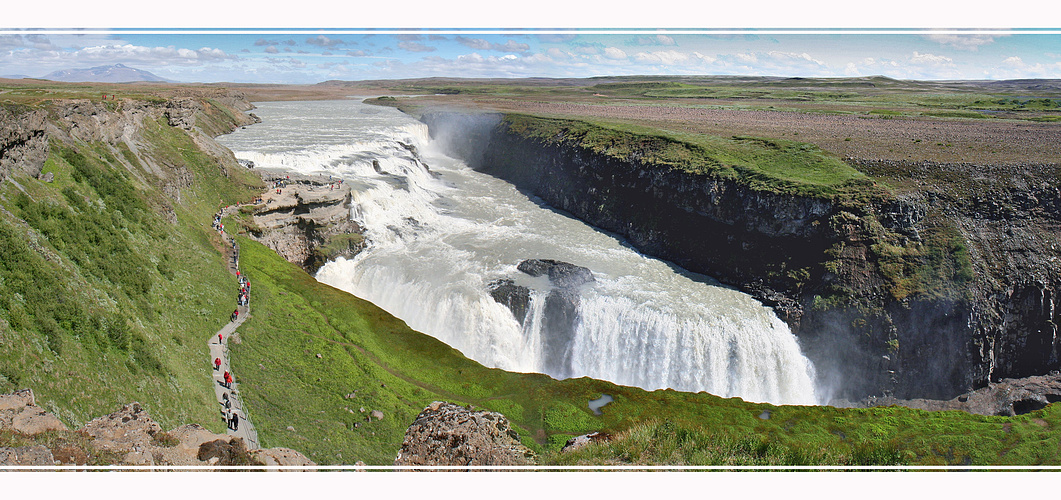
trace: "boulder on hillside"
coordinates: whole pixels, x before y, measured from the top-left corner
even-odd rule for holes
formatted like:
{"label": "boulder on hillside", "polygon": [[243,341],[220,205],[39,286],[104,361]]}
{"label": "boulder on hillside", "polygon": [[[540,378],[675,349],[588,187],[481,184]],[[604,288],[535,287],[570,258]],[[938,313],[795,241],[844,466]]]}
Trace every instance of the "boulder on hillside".
{"label": "boulder on hillside", "polygon": [[[271,449],[254,450],[251,452],[255,459],[261,463],[268,466],[315,466],[317,464],[300,453],[296,451],[286,448],[269,448]],[[288,469],[288,471],[316,471],[316,469]],[[283,468],[279,471],[285,471]]]}
{"label": "boulder on hillside", "polygon": [[473,410],[447,402],[435,401],[425,408],[408,429],[394,465],[462,466],[471,465],[534,465],[534,453],[524,446],[504,415],[494,412]]}
{"label": "boulder on hillside", "polygon": [[0,447],[0,466],[50,466],[55,465],[55,461],[51,451],[44,446],[36,445],[37,446],[13,447]]}
{"label": "boulder on hillside", "polygon": [[154,435],[161,431],[161,427],[151,418],[138,402],[134,402],[111,414],[94,419],[87,424],[79,431],[93,438],[93,444],[97,449],[128,452],[145,450],[152,445]]}
{"label": "boulder on hillside", "polygon": [[[235,437],[228,439],[219,439],[201,444],[197,454],[197,459],[204,462],[219,465],[263,465],[247,450],[245,442],[242,438]],[[217,457],[216,461],[210,460]]]}
{"label": "boulder on hillside", "polygon": [[26,435],[33,435],[52,430],[62,431],[69,430],[57,417],[35,405],[35,398],[31,389],[24,389],[11,394],[0,395],[0,430],[11,430]]}
{"label": "boulder on hillside", "polygon": [[582,435],[569,439],[561,449],[560,452],[565,453],[577,450],[586,446],[591,443],[604,442],[611,440],[611,436],[605,433],[599,432],[594,432]]}

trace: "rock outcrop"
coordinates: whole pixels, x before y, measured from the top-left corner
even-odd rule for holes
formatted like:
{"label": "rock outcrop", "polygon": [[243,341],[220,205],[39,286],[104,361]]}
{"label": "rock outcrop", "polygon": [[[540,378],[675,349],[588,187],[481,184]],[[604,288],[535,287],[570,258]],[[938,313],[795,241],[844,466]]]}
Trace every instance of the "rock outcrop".
{"label": "rock outcrop", "polygon": [[28,108],[0,106],[0,180],[7,178],[11,173],[22,172],[34,177],[39,175],[47,157],[48,140],[45,133],[46,113],[42,110],[33,110]]}
{"label": "rock outcrop", "polygon": [[[166,432],[150,416],[139,403],[131,403],[108,415],[94,419],[76,432],[87,440],[87,448],[82,446],[73,436],[63,436],[48,442],[46,446],[28,446],[17,448],[0,448],[0,465],[86,465],[90,456],[105,457],[109,465],[175,466],[278,465],[312,466],[316,464],[298,452],[285,448],[247,450],[245,443],[241,438],[211,432],[197,424],[186,424]],[[28,438],[45,431],[69,431],[55,416],[35,406],[32,391],[27,389],[6,395],[0,395],[0,430],[12,430]]]}
{"label": "rock outcrop", "polygon": [[561,449],[560,452],[565,453],[575,451],[584,447],[592,443],[597,443],[609,441],[611,437],[609,434],[598,432],[591,433],[582,435],[569,439]]}
{"label": "rock outcrop", "polygon": [[249,230],[252,238],[266,245],[288,261],[300,266],[312,274],[328,260],[340,257],[351,258],[365,247],[362,228],[350,217],[351,195],[349,186],[342,186],[332,189],[335,185],[328,177],[305,175],[266,176],[264,180],[272,182],[282,179],[286,184],[282,189],[281,195],[268,199],[265,205],[256,209],[252,215],[252,224]]}
{"label": "rock outcrop", "polygon": [[38,445],[33,446],[17,447],[0,447],[0,466],[50,466],[57,465],[52,453],[48,448]]}
{"label": "rock outcrop", "polygon": [[950,400],[916,399],[899,399],[892,397],[871,397],[856,402],[848,401],[835,401],[833,405],[841,407],[858,407],[889,406],[894,405],[931,411],[958,410],[970,413],[989,416],[1013,416],[1027,413],[1045,408],[1048,404],[1061,402],[1061,376],[1056,373],[1044,376],[1034,376],[1018,379],[1005,379],[997,383],[991,383],[986,387],[960,395]]}
{"label": "rock outcrop", "polygon": [[48,431],[64,431],[68,429],[60,420],[35,404],[35,398],[31,390],[25,389],[12,394],[0,395],[0,429],[9,429],[22,434],[31,436]]}
{"label": "rock outcrop", "polygon": [[534,453],[520,443],[518,434],[512,429],[507,419],[499,413],[473,410],[447,402],[435,401],[425,408],[407,430],[401,448],[393,464],[400,466],[514,466],[534,464]]}

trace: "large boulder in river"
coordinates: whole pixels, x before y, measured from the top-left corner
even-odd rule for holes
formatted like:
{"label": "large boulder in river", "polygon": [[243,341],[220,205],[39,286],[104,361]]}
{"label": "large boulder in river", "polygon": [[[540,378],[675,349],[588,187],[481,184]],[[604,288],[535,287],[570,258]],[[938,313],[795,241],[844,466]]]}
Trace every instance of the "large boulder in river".
{"label": "large boulder in river", "polygon": [[[548,374],[562,378],[571,376],[572,348],[580,302],[580,286],[596,281],[590,269],[565,262],[547,259],[527,259],[517,265],[518,270],[532,277],[547,277],[551,286],[542,311],[541,324],[542,368]],[[516,319],[525,325],[530,302],[530,288],[515,284],[514,280],[505,278],[492,281],[488,286],[491,297],[511,310]]]}
{"label": "large boulder in river", "polygon": [[545,259],[529,259],[522,262],[516,267],[522,272],[531,276],[547,276],[553,288],[546,298],[543,311],[541,344],[543,352],[543,368],[546,373],[562,378],[570,376],[573,355],[572,348],[580,302],[579,287],[595,280],[591,271],[587,268],[564,262]]}
{"label": "large boulder in river", "polygon": [[424,409],[406,431],[405,438],[393,465],[403,466],[453,466],[486,465],[505,466],[534,464],[534,453],[524,446],[504,415],[494,412],[472,410],[452,403],[435,401]]}
{"label": "large boulder in river", "polygon": [[514,280],[505,278],[491,281],[488,285],[488,289],[491,296],[495,301],[507,307],[521,324],[525,321],[527,311],[529,306],[530,294],[529,288],[515,284]]}
{"label": "large boulder in river", "polygon": [[531,276],[547,276],[554,287],[561,288],[573,288],[594,281],[593,273],[587,268],[560,261],[545,259],[528,259],[519,263],[517,269]]}

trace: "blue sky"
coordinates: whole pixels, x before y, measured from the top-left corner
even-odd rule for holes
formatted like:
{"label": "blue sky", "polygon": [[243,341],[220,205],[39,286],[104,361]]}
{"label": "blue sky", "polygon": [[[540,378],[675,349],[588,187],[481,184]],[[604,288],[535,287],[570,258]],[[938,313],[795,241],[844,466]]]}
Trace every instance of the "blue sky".
{"label": "blue sky", "polygon": [[1023,31],[934,31],[875,34],[847,31],[816,33],[764,31],[731,31],[721,34],[699,30],[520,31],[428,30],[393,32],[323,30],[196,32],[167,33],[96,30],[79,34],[56,31],[8,31],[0,35],[0,75],[26,75],[37,77],[59,69],[84,68],[122,63],[176,81],[280,83],[315,83],[329,79],[354,80],[442,76],[481,77],[583,77],[609,75],[666,74],[703,74],[823,77],[883,75],[902,79],[996,79],[1061,77],[1061,34]]}
{"label": "blue sky", "polygon": [[[861,11],[847,0],[818,0],[814,3],[760,0],[750,9],[743,3],[712,4],[671,0],[644,2],[636,9],[614,8],[612,4],[546,0],[524,3],[522,12],[511,11],[517,4],[485,0],[438,2],[419,0],[387,3],[319,0],[236,2],[197,0],[149,4],[135,0],[113,0],[104,4],[41,0],[8,5],[0,22],[0,75],[42,76],[56,70],[120,64],[143,69],[167,79],[189,82],[315,83],[331,79],[354,80],[429,77],[576,77],[651,74],[752,75],[823,77],[883,75],[903,79],[978,79],[1061,78],[1061,29],[1054,29],[1061,10],[1048,0],[1013,0],[989,12],[919,0],[896,0]],[[395,22],[418,29],[394,30]],[[284,29],[258,29],[254,26],[291,27]],[[559,27],[550,31],[532,28],[544,26]],[[515,26],[520,29],[498,29],[494,26]]]}

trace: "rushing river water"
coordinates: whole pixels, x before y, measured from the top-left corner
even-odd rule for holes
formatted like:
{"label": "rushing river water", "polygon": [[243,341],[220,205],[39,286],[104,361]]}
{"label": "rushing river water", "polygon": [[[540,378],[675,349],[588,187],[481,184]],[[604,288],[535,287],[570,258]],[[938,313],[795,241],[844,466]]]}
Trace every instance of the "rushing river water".
{"label": "rushing river water", "polygon": [[[813,365],[801,354],[795,337],[773,312],[747,295],[633,250],[622,239],[595,229],[522,194],[506,182],[475,171],[433,149],[425,125],[395,110],[351,101],[261,103],[255,112],[264,121],[218,139],[240,158],[252,160],[260,168],[339,176],[353,189],[353,216],[365,229],[370,246],[354,259],[329,262],[319,270],[316,279],[368,300],[407,322],[412,328],[438,338],[485,365],[513,371],[542,372],[559,378],[586,376],[649,389],[670,388],[782,404],[816,404]],[[554,332],[545,331],[542,313],[550,285],[546,278],[533,278],[516,270],[524,259],[553,259],[589,268],[596,280],[580,287],[567,358],[558,361],[544,345]],[[528,315],[521,321],[488,294],[488,283],[504,277],[531,289]]]}

